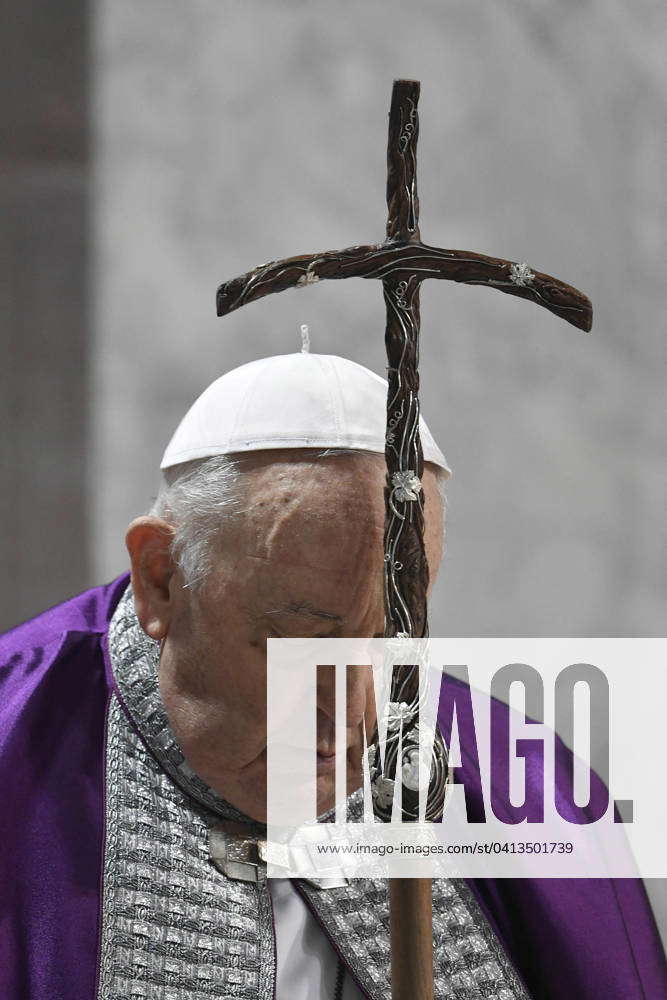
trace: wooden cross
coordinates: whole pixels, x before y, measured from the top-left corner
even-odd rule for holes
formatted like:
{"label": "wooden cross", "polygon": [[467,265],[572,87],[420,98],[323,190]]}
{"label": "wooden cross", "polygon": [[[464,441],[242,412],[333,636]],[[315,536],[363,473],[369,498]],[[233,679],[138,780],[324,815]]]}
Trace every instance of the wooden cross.
{"label": "wooden cross", "polygon": [[[217,313],[221,316],[268,294],[329,279],[357,277],[382,279],[387,316],[385,338],[388,362],[386,517],[385,522],[385,636],[423,637],[428,633],[426,595],[429,576],[424,544],[423,492],[420,481],[424,467],[419,432],[419,297],[421,282],[427,278],[447,279],[470,285],[481,285],[535,302],[583,331],[591,330],[592,303],[580,291],[521,262],[514,262],[470,252],[437,248],[421,243],[416,175],[416,151],[419,127],[417,109],[420,87],[419,81],[394,81],[389,121],[387,199],[388,211],[387,236],[383,243],[299,256],[269,263],[221,285],[216,292]],[[430,879],[390,879],[392,1000],[433,1000],[433,980],[431,889]],[[415,702],[418,679],[415,668],[406,667],[392,688],[391,701]],[[431,782],[428,801],[444,792]],[[384,776],[395,778],[397,760],[394,754],[391,773]]]}

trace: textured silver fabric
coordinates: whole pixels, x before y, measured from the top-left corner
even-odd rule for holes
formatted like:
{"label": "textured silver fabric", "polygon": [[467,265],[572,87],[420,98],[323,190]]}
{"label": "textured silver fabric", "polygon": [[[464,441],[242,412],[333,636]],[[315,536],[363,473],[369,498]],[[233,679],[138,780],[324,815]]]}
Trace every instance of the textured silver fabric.
{"label": "textured silver fabric", "polygon": [[[495,935],[466,886],[459,880],[436,879],[433,883],[434,997],[438,1000],[528,1000],[528,995]],[[345,887],[321,891],[300,881],[299,890],[351,968],[360,987],[374,1000],[390,1000],[389,904],[386,881],[354,879]]]}
{"label": "textured silver fabric", "polygon": [[106,825],[99,1000],[158,1000],[230,998],[273,1000],[275,963],[271,901],[265,881],[255,884],[227,879],[209,860],[209,828],[222,818],[246,820],[250,830],[259,828],[213,792],[187,768],[161,704],[157,679],[157,645],[142,632],[134,612],[132,597],[128,589],[114,615],[109,634],[109,650],[115,676],[127,713],[114,695],[109,710],[106,761]]}
{"label": "textured silver fabric", "polygon": [[[139,627],[129,589],[122,599],[110,626],[109,653],[122,700],[113,695],[108,716],[106,789],[107,795],[99,1000],[159,1000],[232,998],[274,1000],[275,948],[270,895],[262,872],[257,883],[229,880],[212,862],[209,852],[209,829],[223,818],[247,823],[250,836],[264,831],[209,788],[187,766],[161,705],[157,677],[158,646]],[[434,940],[437,1000],[526,1000],[526,995],[498,940],[463,881],[438,879],[434,884]],[[390,999],[388,891],[384,881],[354,880],[344,887],[320,890],[299,880],[297,887],[363,989],[372,1000]],[[350,820],[360,814],[362,797],[357,792],[347,803]]]}
{"label": "textured silver fabric", "polygon": [[274,958],[271,906],[266,885],[228,880],[210,863],[208,851],[208,814],[167,776],[136,735],[116,697],[110,705],[107,751],[107,832],[104,872],[100,1000],[128,1000],[132,998],[207,1000],[214,998],[240,998],[270,1000],[273,996]]}

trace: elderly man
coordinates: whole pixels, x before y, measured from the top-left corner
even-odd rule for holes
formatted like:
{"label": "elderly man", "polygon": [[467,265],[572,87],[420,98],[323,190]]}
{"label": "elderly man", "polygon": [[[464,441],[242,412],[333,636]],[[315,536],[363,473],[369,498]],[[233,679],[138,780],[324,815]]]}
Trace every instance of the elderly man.
{"label": "elderly man", "polygon": [[[371,636],[383,632],[382,563],[385,383],[370,372],[340,358],[294,355],[259,361],[223,376],[203,394],[178,428],[163,459],[165,481],[151,513],[132,522],[126,535],[133,573],[60,605],[2,639],[0,779],[1,801],[2,936],[0,940],[0,996],[17,1000],[86,1000],[251,998],[289,1000],[377,1000],[389,997],[387,892],[384,883],[359,879],[333,886],[297,880],[267,880],[258,847],[266,815],[266,641],[269,636]],[[660,946],[642,887],[637,883],[442,880],[434,884],[435,985],[438,998],[635,998],[667,996]],[[444,457],[423,424],[427,552],[433,579],[442,554]],[[318,807],[324,812],[332,803],[333,693],[324,678],[318,688]],[[371,724],[367,684],[360,673],[348,695],[348,790],[359,787],[362,719]]]}

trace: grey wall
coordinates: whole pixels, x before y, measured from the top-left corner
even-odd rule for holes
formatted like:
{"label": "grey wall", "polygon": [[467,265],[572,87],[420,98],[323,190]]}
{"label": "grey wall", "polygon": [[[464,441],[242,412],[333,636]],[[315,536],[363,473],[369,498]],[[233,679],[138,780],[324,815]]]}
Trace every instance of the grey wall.
{"label": "grey wall", "polygon": [[448,634],[663,634],[667,585],[665,509],[667,428],[664,395],[667,349],[663,320],[665,111],[667,26],[664,5],[657,2],[511,3],[306,3],[98,0],[96,40],[97,253],[96,257],[94,517],[97,577],[108,577],[124,568],[123,525],[144,508],[155,488],[157,459],[180,415],[215,374],[258,356],[297,349],[299,323],[309,322],[315,350],[345,354],[380,371],[383,366],[383,302],[374,282],[332,284],[277,296],[218,321],[213,312],[217,282],[277,256],[374,240],[383,236],[386,115],[392,78],[401,75],[422,79],[420,179],[423,236],[431,242],[525,260],[588,291],[596,307],[595,331],[589,338],[530,304],[481,289],[433,283],[423,289],[423,401],[427,416],[452,464],[448,563],[432,607],[433,631]]}
{"label": "grey wall", "polygon": [[41,0],[3,5],[0,115],[0,630],[77,591],[90,577],[85,463],[86,456],[89,330],[86,321],[86,234],[88,157],[86,0],[62,0],[56,5]]}

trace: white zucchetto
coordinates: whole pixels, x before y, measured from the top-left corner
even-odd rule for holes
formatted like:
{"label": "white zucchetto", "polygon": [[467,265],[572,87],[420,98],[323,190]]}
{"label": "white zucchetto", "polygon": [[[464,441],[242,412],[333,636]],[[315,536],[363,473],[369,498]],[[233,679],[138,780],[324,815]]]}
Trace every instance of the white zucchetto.
{"label": "white zucchetto", "polygon": [[[375,373],[346,358],[303,352],[259,359],[232,370],[214,381],[194,403],[181,422],[166,449],[161,464],[163,470],[188,461],[220,455],[268,449],[315,448],[358,449],[385,454],[387,382]],[[444,455],[435,442],[424,420],[420,417],[420,430],[424,459],[443,469],[448,477],[451,473]]]}

